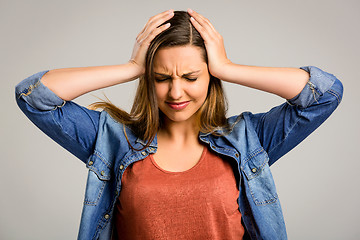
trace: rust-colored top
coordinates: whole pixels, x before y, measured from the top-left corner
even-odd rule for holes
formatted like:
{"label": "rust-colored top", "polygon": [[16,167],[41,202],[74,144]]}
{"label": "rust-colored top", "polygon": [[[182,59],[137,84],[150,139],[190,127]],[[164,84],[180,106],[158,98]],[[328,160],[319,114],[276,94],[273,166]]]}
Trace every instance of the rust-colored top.
{"label": "rust-colored top", "polygon": [[134,163],[127,168],[122,179],[122,189],[114,211],[114,239],[155,239],[159,240],[166,239],[242,239],[244,229],[241,223],[241,214],[238,209],[237,199],[239,194],[233,170],[230,164],[211,151],[204,147],[202,155],[197,164],[189,170],[181,172],[171,172],[161,169],[150,155],[143,160]]}

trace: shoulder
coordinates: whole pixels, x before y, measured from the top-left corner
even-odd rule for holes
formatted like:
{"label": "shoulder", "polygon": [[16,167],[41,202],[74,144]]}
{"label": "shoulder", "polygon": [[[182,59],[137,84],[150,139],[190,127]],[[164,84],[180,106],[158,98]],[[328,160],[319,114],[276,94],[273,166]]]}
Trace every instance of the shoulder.
{"label": "shoulder", "polygon": [[128,145],[128,143],[135,144],[137,137],[131,129],[130,127],[116,120],[107,112],[103,110],[100,114],[99,129],[98,136],[98,140],[104,141],[111,146],[115,144],[124,145]]}
{"label": "shoulder", "polygon": [[230,129],[229,133],[231,133],[238,130],[243,129],[243,130],[248,129],[254,128],[254,126],[259,119],[261,119],[261,118],[263,114],[261,113],[254,114],[254,113],[247,111],[245,112],[240,113],[242,114],[232,116],[228,118],[227,119]]}
{"label": "shoulder", "polygon": [[209,137],[209,142],[213,142],[214,145],[219,147],[223,149],[235,150],[240,155],[242,160],[250,159],[256,156],[264,151],[260,143],[258,135],[255,129],[254,123],[254,119],[258,118],[259,116],[250,112],[244,112],[240,114],[232,116],[228,118],[229,127],[229,131],[224,130],[221,136],[219,131],[217,134],[211,134]]}
{"label": "shoulder", "polygon": [[231,116],[227,118],[228,128],[222,128],[216,129],[213,133],[209,134],[210,138],[225,138],[231,142],[240,142],[244,143],[250,138],[257,138],[257,134],[256,134],[254,122],[255,122],[257,118],[261,117],[260,115],[254,114],[250,112],[243,112],[240,114]]}

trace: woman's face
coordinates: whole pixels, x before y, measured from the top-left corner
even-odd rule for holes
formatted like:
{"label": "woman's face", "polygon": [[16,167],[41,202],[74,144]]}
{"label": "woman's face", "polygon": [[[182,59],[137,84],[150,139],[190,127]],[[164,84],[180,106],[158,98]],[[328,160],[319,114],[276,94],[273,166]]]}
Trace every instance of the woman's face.
{"label": "woman's face", "polygon": [[168,120],[176,122],[187,121],[195,121],[197,112],[204,102],[207,96],[208,88],[210,77],[208,70],[207,64],[203,58],[203,50],[198,47],[187,45],[189,46],[178,46],[165,48],[158,50],[154,58],[155,89],[159,108],[164,114]]}

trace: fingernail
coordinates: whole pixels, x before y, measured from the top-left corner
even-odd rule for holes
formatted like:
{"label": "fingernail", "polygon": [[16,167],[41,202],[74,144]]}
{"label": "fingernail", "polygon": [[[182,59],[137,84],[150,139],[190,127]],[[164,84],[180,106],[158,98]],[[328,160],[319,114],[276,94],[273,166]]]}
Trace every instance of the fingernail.
{"label": "fingernail", "polygon": [[189,18],[193,21],[195,21],[195,19],[193,17]]}
{"label": "fingernail", "polygon": [[188,11],[189,13],[193,13],[193,10],[189,8]]}

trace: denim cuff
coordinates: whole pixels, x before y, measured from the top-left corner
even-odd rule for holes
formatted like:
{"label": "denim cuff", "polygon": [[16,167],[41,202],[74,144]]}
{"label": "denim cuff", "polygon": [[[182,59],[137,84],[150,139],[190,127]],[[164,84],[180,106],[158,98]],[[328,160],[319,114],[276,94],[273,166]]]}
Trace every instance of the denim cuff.
{"label": "denim cuff", "polygon": [[65,101],[59,97],[53,92],[48,88],[40,81],[43,75],[50,70],[45,70],[47,71],[42,71],[32,75],[22,81],[16,85],[15,90],[16,97],[17,99],[21,98],[25,100],[29,105],[36,109],[45,111],[49,110],[53,110],[64,105],[66,101]]}
{"label": "denim cuff", "polygon": [[295,105],[302,108],[306,108],[315,102],[318,102],[318,100],[325,92],[329,90],[336,80],[335,76],[320,69],[314,66],[305,66],[299,68],[306,71],[311,75],[309,80],[303,89],[298,95],[291,99],[286,101],[291,105]]}

